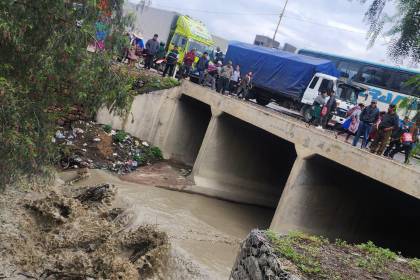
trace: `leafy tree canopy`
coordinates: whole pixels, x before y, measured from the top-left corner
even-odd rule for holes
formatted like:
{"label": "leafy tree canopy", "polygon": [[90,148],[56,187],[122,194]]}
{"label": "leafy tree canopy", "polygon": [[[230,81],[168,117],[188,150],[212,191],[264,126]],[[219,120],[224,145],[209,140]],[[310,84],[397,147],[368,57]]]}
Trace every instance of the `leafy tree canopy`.
{"label": "leafy tree canopy", "polygon": [[[62,0],[1,0],[0,5],[0,157],[0,188],[21,174],[33,174],[41,171],[42,167],[54,161],[55,154],[51,144],[56,120],[74,105],[80,106],[92,117],[103,104],[114,107],[120,112],[124,112],[132,99],[130,85],[124,75],[111,65],[113,56],[120,52],[127,39],[123,35],[130,19],[123,16],[122,10],[123,0],[80,0],[76,1]],[[97,38],[99,32],[105,35],[105,51],[93,53],[87,51],[87,46]]]}
{"label": "leafy tree canopy", "polygon": [[[391,37],[391,42],[389,46],[389,52],[392,57],[397,60],[403,58],[408,57],[416,63],[420,60],[420,0],[359,0],[363,3],[370,2],[370,5],[365,15],[367,21],[370,25],[368,36],[371,45],[373,44],[379,35],[383,34]],[[391,2],[395,3],[397,8],[396,13],[392,15],[385,13],[385,6]],[[383,30],[388,23],[391,27],[387,30]]]}

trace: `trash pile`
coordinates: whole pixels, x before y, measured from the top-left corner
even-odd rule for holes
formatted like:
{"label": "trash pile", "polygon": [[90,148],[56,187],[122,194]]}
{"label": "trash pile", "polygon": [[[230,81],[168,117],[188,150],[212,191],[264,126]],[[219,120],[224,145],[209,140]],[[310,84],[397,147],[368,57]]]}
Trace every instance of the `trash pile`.
{"label": "trash pile", "polygon": [[125,174],[136,170],[138,167],[151,164],[162,159],[162,154],[159,148],[152,146],[148,143],[130,135],[123,131],[115,131],[108,125],[101,125],[93,122],[77,121],[67,128],[61,127],[56,132],[52,140],[59,146],[60,154],[60,160],[59,164],[60,168],[64,169],[88,168],[107,169],[120,174]]}

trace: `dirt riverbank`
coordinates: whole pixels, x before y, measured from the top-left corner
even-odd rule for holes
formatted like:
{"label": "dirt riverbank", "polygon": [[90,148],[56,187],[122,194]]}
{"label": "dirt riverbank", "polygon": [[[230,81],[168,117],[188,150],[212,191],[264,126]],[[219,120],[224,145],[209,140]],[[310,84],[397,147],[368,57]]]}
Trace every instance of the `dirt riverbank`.
{"label": "dirt riverbank", "polygon": [[[191,194],[172,191],[156,186],[162,184],[162,177],[173,178],[173,170],[168,173],[168,167],[156,166],[156,171],[148,170],[150,177],[161,178],[155,182],[152,178],[145,184],[132,183],[124,181],[109,172],[100,170],[90,170],[90,175],[70,186],[51,188],[47,190],[9,191],[0,197],[1,210],[0,245],[1,260],[0,264],[1,278],[6,279],[54,279],[145,279],[228,279],[240,242],[253,227],[267,228],[273,211],[267,209],[236,204]],[[101,202],[81,202],[84,187],[106,184],[115,185]],[[140,255],[137,261],[146,260],[151,263],[149,272],[139,276],[139,268],[145,264],[133,262]],[[76,177],[76,170],[59,174],[63,180],[68,181]],[[140,244],[155,244],[146,252],[134,253]],[[99,275],[97,270],[109,269],[109,274]],[[151,259],[140,256],[149,252],[154,252]],[[81,278],[75,278],[76,273],[83,274]]]}

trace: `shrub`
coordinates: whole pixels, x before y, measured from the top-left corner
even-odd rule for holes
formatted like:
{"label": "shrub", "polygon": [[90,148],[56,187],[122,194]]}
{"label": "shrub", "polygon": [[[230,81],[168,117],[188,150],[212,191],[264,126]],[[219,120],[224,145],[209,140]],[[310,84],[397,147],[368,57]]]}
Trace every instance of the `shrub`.
{"label": "shrub", "polygon": [[103,129],[106,133],[110,133],[112,130],[112,126],[108,124],[106,125],[105,126],[104,124]]}

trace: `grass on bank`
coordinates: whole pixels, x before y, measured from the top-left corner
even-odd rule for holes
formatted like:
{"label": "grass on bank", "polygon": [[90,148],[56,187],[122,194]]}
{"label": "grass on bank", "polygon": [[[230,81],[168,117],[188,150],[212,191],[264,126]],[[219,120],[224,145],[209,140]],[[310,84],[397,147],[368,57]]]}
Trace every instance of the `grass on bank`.
{"label": "grass on bank", "polygon": [[272,231],[268,230],[266,234],[280,260],[284,258],[293,263],[301,274],[309,279],[335,279],[333,280],[360,279],[413,280],[420,279],[420,260],[415,258],[411,259],[406,259],[388,249],[385,249],[377,246],[371,241],[357,245],[352,245],[342,240],[338,239],[333,243],[321,236],[314,236],[299,232],[292,232],[287,235],[281,236]]}

